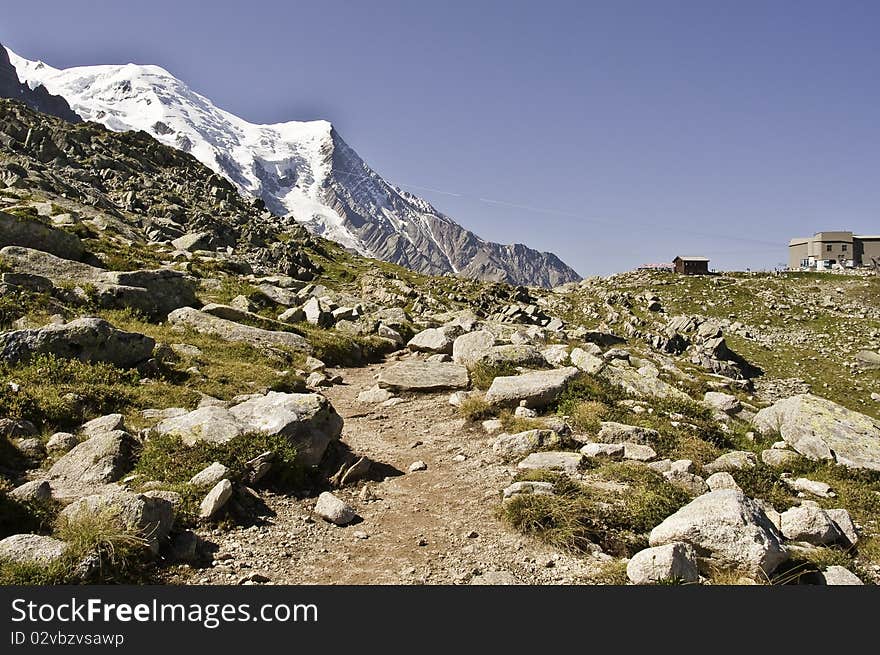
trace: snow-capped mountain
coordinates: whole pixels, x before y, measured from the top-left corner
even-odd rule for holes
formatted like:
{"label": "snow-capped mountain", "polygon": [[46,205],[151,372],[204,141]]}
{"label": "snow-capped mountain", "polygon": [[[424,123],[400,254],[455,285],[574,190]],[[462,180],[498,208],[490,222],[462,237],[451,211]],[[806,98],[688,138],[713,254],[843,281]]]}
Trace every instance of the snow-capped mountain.
{"label": "snow-capped mountain", "polygon": [[219,108],[161,67],[130,64],[55,69],[41,62],[28,60],[8,51],[21,81],[32,88],[41,83],[49,92],[64,97],[82,119],[99,122],[116,131],[143,130],[165,144],[187,151],[213,170],[231,180],[242,191],[262,199],[273,213],[290,217],[312,231],[365,255],[400,264],[421,272],[433,274],[451,273],[518,284],[552,286],[580,279],[576,272],[551,253],[538,252],[519,244],[505,245],[484,241],[437,210],[426,201],[386,182],[347,145],[328,121],[290,122],[268,125],[255,125]]}

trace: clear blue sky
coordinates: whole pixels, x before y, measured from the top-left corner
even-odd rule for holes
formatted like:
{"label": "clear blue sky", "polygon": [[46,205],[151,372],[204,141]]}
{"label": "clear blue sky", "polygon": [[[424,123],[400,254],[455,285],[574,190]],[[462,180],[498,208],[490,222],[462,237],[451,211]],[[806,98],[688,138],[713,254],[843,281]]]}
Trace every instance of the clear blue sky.
{"label": "clear blue sky", "polygon": [[3,4],[0,40],[19,54],[58,66],[133,62],[160,64],[224,108],[255,122],[327,118],[374,169],[391,181],[416,192],[484,238],[552,250],[584,275],[624,270],[643,262],[669,261],[676,254],[705,254],[720,268],[755,268],[785,262],[787,239],[827,228],[880,234],[880,1],[730,1],[485,2],[249,0],[236,2],[42,0]]}

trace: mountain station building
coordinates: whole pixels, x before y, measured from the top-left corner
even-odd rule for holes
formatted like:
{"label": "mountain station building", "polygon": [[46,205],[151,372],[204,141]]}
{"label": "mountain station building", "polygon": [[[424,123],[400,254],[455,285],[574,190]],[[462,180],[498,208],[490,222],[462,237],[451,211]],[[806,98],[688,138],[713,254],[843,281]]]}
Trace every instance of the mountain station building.
{"label": "mountain station building", "polygon": [[674,270],[677,274],[690,275],[709,275],[708,265],[710,260],[708,258],[699,256],[677,256],[673,261]]}
{"label": "mountain station building", "polygon": [[880,236],[855,235],[851,232],[843,231],[817,232],[813,237],[792,239],[789,244],[789,270],[829,270],[834,267],[853,268],[873,265],[872,258],[880,258]]}

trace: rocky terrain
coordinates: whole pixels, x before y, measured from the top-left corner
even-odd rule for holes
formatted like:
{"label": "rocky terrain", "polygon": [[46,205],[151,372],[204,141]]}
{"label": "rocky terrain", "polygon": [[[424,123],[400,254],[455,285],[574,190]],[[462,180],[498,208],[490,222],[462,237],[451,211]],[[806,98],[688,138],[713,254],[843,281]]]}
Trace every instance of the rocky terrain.
{"label": "rocky terrain", "polygon": [[68,124],[11,101],[0,101],[0,574],[3,584],[147,581],[174,584],[877,584],[880,576],[880,275],[730,273],[700,278],[641,272],[589,279],[546,289],[423,274],[359,255],[287,223],[190,156],[141,133],[113,133],[94,123]]}
{"label": "rocky terrain", "polygon": [[540,252],[521,244],[504,245],[483,240],[420,198],[393,185],[372,170],[327,121],[289,122],[273,125],[254,125],[221,109],[160,67],[129,64],[121,66],[89,66],[60,70],[10,54],[15,69],[9,74],[31,84],[40,84],[68,100],[79,115],[118,131],[145,131],[162,143],[188,152],[249,196],[260,198],[273,213],[284,217],[293,230],[302,224],[312,233],[335,241],[361,255],[394,263],[431,275],[453,274],[484,280],[549,287],[580,279],[579,275],[552,253]]}

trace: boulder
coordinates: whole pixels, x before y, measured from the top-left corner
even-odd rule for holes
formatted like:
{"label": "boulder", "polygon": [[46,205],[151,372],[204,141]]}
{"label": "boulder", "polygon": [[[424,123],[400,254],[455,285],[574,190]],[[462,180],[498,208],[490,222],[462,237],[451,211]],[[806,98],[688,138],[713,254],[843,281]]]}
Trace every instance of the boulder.
{"label": "boulder", "polygon": [[589,374],[596,374],[601,371],[605,364],[604,360],[600,357],[585,350],[579,347],[575,347],[571,352],[570,357],[571,363],[579,369]]}
{"label": "boulder", "polygon": [[715,491],[723,489],[730,489],[738,491],[742,491],[731,474],[727,472],[719,472],[711,474],[705,481],[710,491]]}
{"label": "boulder", "polygon": [[495,441],[493,445],[493,452],[498,456],[505,459],[511,459],[524,456],[541,448],[558,442],[559,438],[555,433],[549,430],[535,429],[513,434],[502,434]]}
{"label": "boulder", "polygon": [[554,486],[551,482],[531,481],[519,481],[511,484],[503,490],[502,495],[504,500],[521,495],[555,495]]}
{"label": "boulder", "polygon": [[203,520],[208,520],[215,516],[226,504],[232,496],[233,488],[232,483],[227,479],[220,479],[211,489],[201,502],[199,508],[199,518]]}
{"label": "boulder", "polygon": [[542,348],[540,352],[543,357],[548,364],[555,367],[560,367],[569,362],[570,358],[567,345],[562,344],[554,344]]}
{"label": "boulder", "polygon": [[840,532],[845,536],[850,545],[855,545],[858,541],[858,533],[855,525],[849,513],[846,509],[826,509],[827,514],[835,524]]}
{"label": "boulder", "polygon": [[81,318],[62,325],[51,324],[42,328],[11,331],[0,334],[0,359],[13,363],[25,362],[35,355],[49,354],[66,359],[74,359],[91,363],[107,363],[126,368],[132,367],[145,361],[151,357],[155,342],[152,338],[142,334],[119,330],[103,319],[97,318]]}
{"label": "boulder", "polygon": [[821,584],[832,586],[859,586],[864,584],[860,578],[844,567],[836,565],[832,565],[820,574],[821,578]]}
{"label": "boulder", "polygon": [[485,399],[489,404],[501,406],[518,406],[522,404],[532,408],[541,408],[555,401],[569,382],[579,375],[580,371],[574,367],[544,371],[535,371],[515,376],[503,376],[495,378],[486,394]]}
{"label": "boulder", "polygon": [[134,454],[138,444],[134,437],[125,431],[115,430],[114,431],[99,433],[77,445],[53,464],[48,473],[49,478],[58,478],[73,482],[92,483],[101,484],[116,481],[129,471],[133,463]]}
{"label": "boulder", "polygon": [[453,350],[453,344],[457,336],[461,335],[462,329],[459,325],[453,325],[437,328],[430,328],[417,333],[407,344],[407,348],[414,351],[422,352],[452,354]]}
{"label": "boulder", "polygon": [[809,504],[793,507],[780,514],[780,526],[782,534],[791,541],[805,542],[817,546],[829,545],[840,541],[843,536],[830,516],[820,507]]}
{"label": "boulder", "polygon": [[605,443],[627,443],[649,445],[656,442],[660,435],[656,430],[609,421],[601,422],[600,430],[597,436],[598,440]]}
{"label": "boulder", "polygon": [[760,457],[762,462],[767,465],[776,468],[784,468],[793,466],[802,459],[801,455],[794,451],[785,449],[771,448],[762,451]]}
{"label": "boulder", "polygon": [[829,400],[809,394],[801,394],[778,401],[770,407],[760,410],[754,418],[754,424],[764,435],[778,432],[793,449],[812,460],[831,460],[851,468],[861,468],[880,471],[880,423],[868,416],[848,409]]}
{"label": "boulder", "polygon": [[587,443],[580,449],[580,453],[588,457],[607,459],[617,461],[624,459],[625,448],[623,444],[613,443],[614,444],[604,443]]}
{"label": "boulder", "polygon": [[447,362],[434,362],[402,361],[381,370],[378,380],[379,387],[394,389],[417,391],[433,391],[464,388],[469,385],[469,376],[466,368],[458,364]]}
{"label": "boulder", "polygon": [[0,540],[0,558],[23,564],[49,564],[63,557],[68,547],[66,543],[52,537],[33,534],[16,534]]}
{"label": "boulder", "polygon": [[540,351],[534,346],[526,344],[508,344],[493,346],[485,352],[479,362],[491,366],[501,366],[505,365],[519,367],[540,367],[545,365],[546,361]]}
{"label": "boulder", "polygon": [[47,501],[52,498],[52,490],[50,484],[47,480],[32,480],[16,487],[9,492],[9,496],[18,500],[29,502],[35,502],[39,503]]}
{"label": "boulder", "polygon": [[671,469],[666,471],[662,472],[663,477],[671,484],[684,491],[692,496],[699,496],[709,491],[708,486],[705,481],[701,476],[686,471],[675,469]]}
{"label": "boulder", "polygon": [[115,413],[96,418],[89,421],[81,426],[80,432],[83,437],[88,438],[109,432],[120,430],[125,430],[124,419],[122,414]]}
{"label": "boulder", "polygon": [[208,405],[186,413],[166,418],[156,425],[154,429],[159,435],[173,434],[181,437],[186,445],[193,445],[200,442],[224,443],[246,432],[246,428],[226,407]]}
{"label": "boulder", "polygon": [[198,250],[210,250],[214,247],[215,239],[213,233],[204,231],[202,232],[188,233],[171,241],[172,245],[176,250],[192,252]]}
{"label": "boulder", "polygon": [[855,357],[856,361],[864,368],[869,369],[876,369],[880,368],[880,353],[868,350],[861,350]]}
{"label": "boulder", "polygon": [[649,542],[652,547],[676,542],[684,542],[693,546],[703,565],[712,564],[742,572],[748,575],[770,574],[788,558],[788,553],[782,543],[781,535],[758,504],[740,492],[733,490],[720,490],[701,495],[667,518],[650,532]]}
{"label": "boulder", "polygon": [[213,463],[193,476],[189,481],[189,484],[196,487],[205,488],[212,487],[221,481],[230,477],[230,469],[217,461]]}
{"label": "boulder", "polygon": [[76,285],[82,287],[92,287],[94,301],[103,308],[133,308],[152,318],[163,317],[176,308],[196,304],[196,281],[182,272],[170,269],[162,269],[127,271],[110,271],[60,257],[38,250],[10,246],[0,249],[0,255],[7,264],[18,273],[46,276],[57,286]]}
{"label": "boulder", "polygon": [[148,543],[153,552],[157,553],[161,543],[168,535],[174,523],[174,504],[164,498],[138,494],[126,491],[113,490],[105,493],[91,495],[76,500],[66,507],[59,515],[64,519],[70,521],[84,520],[95,515],[105,515],[118,523],[121,529],[132,529]]}
{"label": "boulder", "polygon": [[257,395],[229,408],[212,406],[200,408],[181,416],[167,419],[157,424],[155,431],[160,434],[178,434],[188,446],[202,441],[224,443],[242,434],[259,433],[285,436],[296,449],[299,462],[305,466],[313,466],[319,464],[330,442],[339,438],[342,430],[343,420],[325,397],[317,394],[308,394],[269,392],[265,396]]}
{"label": "boulder", "polygon": [[634,461],[647,462],[657,458],[657,453],[649,446],[635,443],[625,442],[623,443],[624,451],[624,459]]}
{"label": "boulder", "polygon": [[355,510],[349,505],[332,494],[328,492],[322,492],[319,497],[314,510],[316,514],[327,521],[339,526],[350,524],[357,516]]}
{"label": "boulder", "polygon": [[305,316],[306,321],[316,326],[327,328],[332,327],[335,321],[331,311],[327,306],[316,297],[312,297],[301,308]]}
{"label": "boulder", "polygon": [[458,336],[453,342],[452,353],[453,361],[457,364],[468,367],[471,367],[478,363],[483,357],[495,344],[495,338],[494,334],[486,330],[479,330]]}
{"label": "boulder", "polygon": [[585,456],[580,453],[569,452],[565,451],[547,451],[531,453],[516,466],[521,470],[534,470],[545,469],[553,471],[558,471],[573,475],[577,473],[585,461]]}
{"label": "boulder", "polygon": [[720,392],[710,391],[705,394],[703,402],[708,406],[712,408],[730,415],[735,414],[742,410],[742,404],[736,396]]}
{"label": "boulder", "polygon": [[753,452],[747,451],[733,451],[723,454],[710,463],[703,466],[704,473],[710,474],[718,472],[727,472],[755,468],[757,461],[757,457]]}
{"label": "boulder", "polygon": [[37,220],[24,218],[0,211],[0,247],[15,246],[43,251],[67,260],[81,260],[85,254],[85,249],[79,238],[69,232],[49,226]]}
{"label": "boulder", "polygon": [[282,347],[297,351],[310,353],[312,349],[307,340],[303,337],[292,332],[266,330],[241,324],[225,319],[188,307],[184,307],[171,312],[168,316],[168,322],[181,328],[190,328],[199,333],[212,335],[231,342],[241,342],[257,347]]}
{"label": "boulder", "polygon": [[386,401],[393,397],[393,394],[387,390],[375,385],[369,389],[361,392],[358,394],[357,399],[359,402],[371,404],[378,404]]}
{"label": "boulder", "polygon": [[664,545],[648,548],[638,552],[629,561],[626,568],[627,577],[633,584],[642,585],[673,582],[684,583],[695,583],[699,581],[699,573],[696,556],[693,547],[686,543],[675,542]]}

